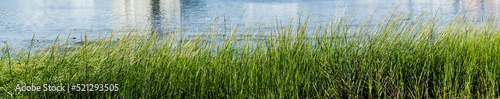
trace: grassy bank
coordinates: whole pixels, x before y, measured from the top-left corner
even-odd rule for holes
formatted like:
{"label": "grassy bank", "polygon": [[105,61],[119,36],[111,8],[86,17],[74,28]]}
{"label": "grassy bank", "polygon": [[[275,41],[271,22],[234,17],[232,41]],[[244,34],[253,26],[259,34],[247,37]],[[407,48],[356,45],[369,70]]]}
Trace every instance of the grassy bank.
{"label": "grassy bank", "polygon": [[[407,13],[394,13],[381,23],[371,23],[370,16],[355,28],[349,26],[346,17],[336,17],[325,23],[319,23],[314,27],[305,19],[290,20],[288,24],[277,24],[283,28],[264,29],[255,27],[240,27],[232,26],[233,30],[226,33],[219,29],[209,28],[201,32],[207,35],[192,37],[182,36],[186,31],[179,30],[164,36],[150,35],[124,35],[117,41],[114,37],[92,40],[82,39],[83,43],[76,45],[59,40],[49,47],[37,48],[33,51],[26,50],[12,55],[7,49],[8,45],[4,44],[0,60],[0,98],[24,98],[28,97],[49,98],[57,97],[62,98],[90,98],[135,97],[152,98],[156,97],[181,98],[342,98],[498,98],[500,90],[500,31],[496,18],[485,18],[489,21],[479,24],[467,19],[462,15],[458,15],[452,22],[442,23],[437,16],[424,16],[407,19]],[[27,92],[15,91],[16,85],[25,83],[38,85],[47,84],[57,85],[62,84],[119,84],[119,91],[95,92]],[[150,34],[148,31],[138,34]]]}

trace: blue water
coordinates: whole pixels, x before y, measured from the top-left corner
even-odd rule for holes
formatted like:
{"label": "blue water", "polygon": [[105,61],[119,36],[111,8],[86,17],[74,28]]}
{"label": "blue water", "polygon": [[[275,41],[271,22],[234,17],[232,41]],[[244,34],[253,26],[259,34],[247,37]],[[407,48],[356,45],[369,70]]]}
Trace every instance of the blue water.
{"label": "blue water", "polygon": [[[427,11],[433,14],[437,14],[443,17],[443,22],[448,22],[458,13],[464,12],[468,9],[468,17],[472,18],[475,16],[490,16],[498,13],[500,6],[500,0],[388,0],[0,0],[0,41],[8,43],[17,47],[25,47],[29,45],[34,34],[35,41],[43,38],[42,43],[53,43],[58,34],[63,38],[69,37],[78,40],[86,33],[90,32],[107,31],[117,31],[123,28],[128,29],[138,25],[142,26],[147,25],[154,26],[164,29],[171,29],[175,26],[180,25],[195,30],[201,27],[200,25],[213,22],[216,18],[220,20],[216,22],[216,28],[222,28],[221,22],[227,17],[227,24],[244,26],[246,25],[260,23],[273,23],[277,20],[286,23],[291,19],[296,19],[300,16],[304,17],[310,14],[311,23],[315,23],[322,22],[334,16],[338,16],[345,14],[352,16],[352,24],[374,13],[374,22],[379,21],[395,10],[402,11],[413,11],[410,16],[417,16]],[[0,47],[6,45],[1,43]]]}

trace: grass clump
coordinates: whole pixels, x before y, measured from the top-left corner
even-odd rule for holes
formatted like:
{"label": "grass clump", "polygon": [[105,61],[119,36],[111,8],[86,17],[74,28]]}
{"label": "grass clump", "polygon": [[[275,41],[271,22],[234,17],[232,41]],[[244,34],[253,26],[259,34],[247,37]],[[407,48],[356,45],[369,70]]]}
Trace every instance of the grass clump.
{"label": "grass clump", "polygon": [[[378,25],[372,25],[370,16],[354,28],[350,27],[346,17],[333,18],[328,22],[309,27],[309,21],[299,21],[291,20],[287,25],[276,24],[282,28],[264,29],[256,27],[235,27],[226,35],[223,30],[210,28],[201,32],[208,35],[190,37],[183,35],[188,31],[178,30],[167,35],[159,36],[155,33],[146,36],[134,35],[121,36],[118,42],[113,37],[96,39],[90,43],[85,39],[80,45],[71,45],[67,42],[57,41],[51,46],[39,48],[34,51],[24,51],[11,55],[8,49],[2,51],[0,62],[0,97],[5,98],[25,98],[29,97],[44,98],[146,98],[162,97],[167,98],[495,98],[499,97],[500,73],[500,33],[496,17],[488,18],[489,22],[479,23],[466,19],[465,15],[459,15],[450,23],[442,23],[437,16],[421,16],[406,20],[407,15],[403,13],[393,13]],[[28,92],[14,91],[16,84],[40,84],[119,84],[119,91],[107,92]]]}

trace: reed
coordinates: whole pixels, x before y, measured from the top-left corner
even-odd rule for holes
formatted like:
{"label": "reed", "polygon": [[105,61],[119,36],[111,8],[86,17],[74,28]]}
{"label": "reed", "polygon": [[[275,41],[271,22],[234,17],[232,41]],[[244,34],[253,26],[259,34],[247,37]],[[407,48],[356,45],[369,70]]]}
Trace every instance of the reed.
{"label": "reed", "polygon": [[[477,23],[461,14],[449,23],[444,23],[435,15],[424,15],[406,20],[408,13],[394,12],[380,23],[372,23],[369,16],[356,27],[349,27],[348,16],[335,17],[311,27],[308,18],[292,20],[285,24],[275,24],[281,28],[265,29],[251,26],[241,27],[230,25],[230,31],[207,27],[204,31],[198,31],[206,35],[186,36],[187,32],[182,29],[160,36],[155,33],[148,35],[124,35],[118,36],[113,32],[108,32],[106,38],[90,39],[85,38],[77,45],[59,39],[51,45],[24,51],[11,55],[7,46],[3,46],[0,62],[0,97],[5,98],[154,98],[162,97],[167,98],[498,98],[500,90],[500,28],[496,17],[488,17],[488,22]],[[47,84],[119,84],[119,91],[107,92],[29,92],[14,91],[16,84]],[[129,34],[150,34],[152,31],[130,31]],[[116,37],[120,38],[117,42]]]}

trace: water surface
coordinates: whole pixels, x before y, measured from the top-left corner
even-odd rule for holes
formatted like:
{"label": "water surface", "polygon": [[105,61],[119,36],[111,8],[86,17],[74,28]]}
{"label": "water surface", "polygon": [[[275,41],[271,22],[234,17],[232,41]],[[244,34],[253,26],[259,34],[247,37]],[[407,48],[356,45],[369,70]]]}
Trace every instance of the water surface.
{"label": "water surface", "polygon": [[439,14],[443,17],[444,22],[448,22],[458,13],[464,12],[468,9],[468,17],[479,16],[490,16],[496,14],[500,6],[500,0],[389,0],[0,0],[0,41],[12,44],[16,44],[16,47],[25,47],[29,45],[32,37],[36,32],[35,41],[43,38],[42,43],[52,43],[58,35],[65,38],[68,37],[78,40],[86,33],[102,30],[106,31],[110,30],[115,31],[122,29],[122,27],[133,27],[138,24],[155,26],[165,30],[172,29],[174,25],[182,24],[182,26],[195,30],[202,24],[212,22],[216,19],[220,19],[215,26],[219,28],[225,27],[219,22],[225,18],[229,18],[226,22],[239,25],[247,25],[251,24],[273,22],[277,20],[287,22],[291,19],[310,14],[311,23],[315,23],[325,21],[329,17],[338,16],[346,13],[352,16],[352,24],[371,15],[377,8],[377,12],[374,15],[374,21],[378,21],[394,10],[402,11],[405,9],[413,11],[410,16],[416,16],[428,11]]}

